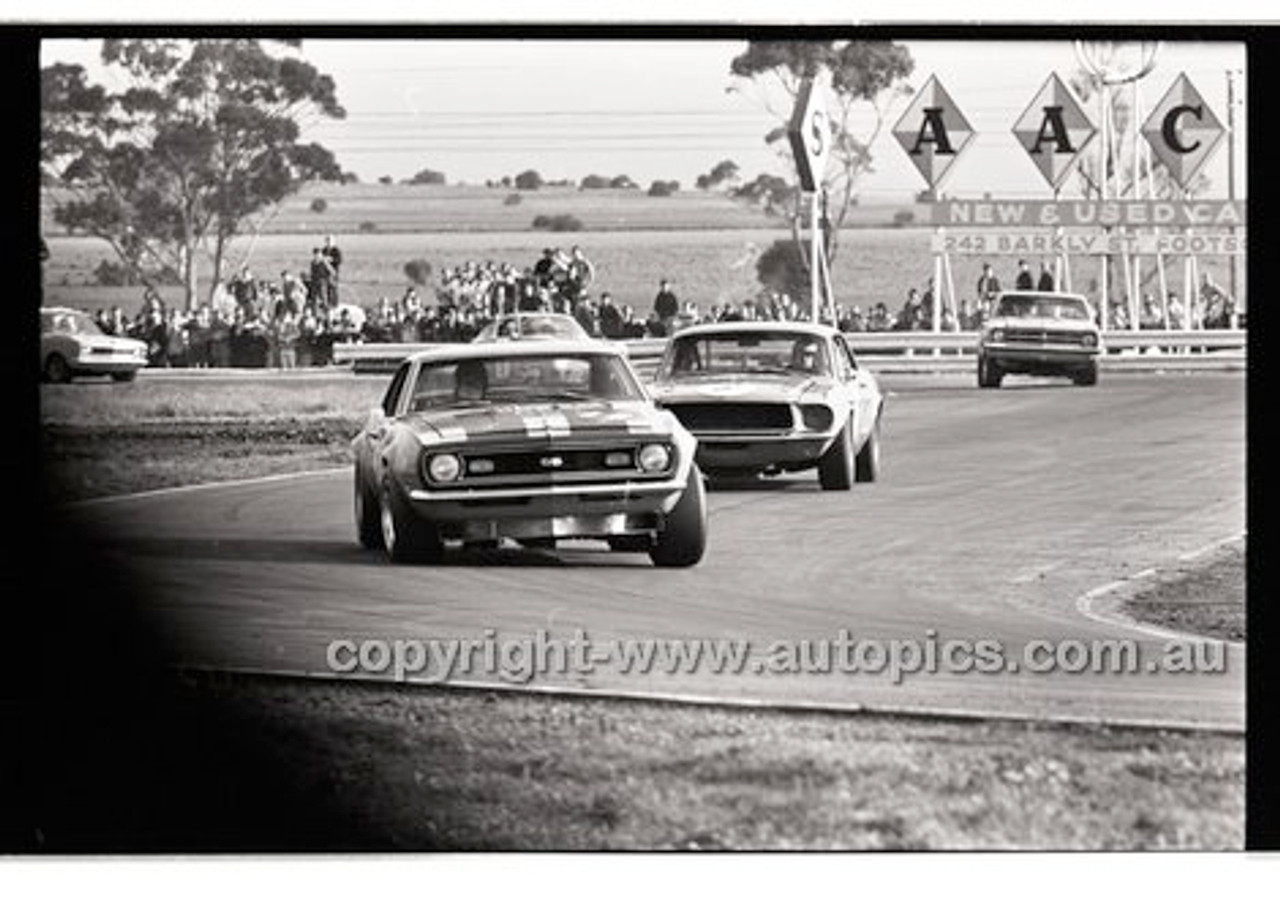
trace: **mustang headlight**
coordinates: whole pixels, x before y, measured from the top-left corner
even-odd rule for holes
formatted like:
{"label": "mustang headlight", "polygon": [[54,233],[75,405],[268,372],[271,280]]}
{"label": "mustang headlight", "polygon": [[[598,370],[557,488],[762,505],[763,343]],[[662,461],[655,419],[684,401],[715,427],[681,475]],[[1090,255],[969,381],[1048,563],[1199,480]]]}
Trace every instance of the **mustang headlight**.
{"label": "mustang headlight", "polygon": [[462,472],[462,464],[460,458],[454,454],[434,454],[428,460],[426,466],[428,478],[434,483],[449,483],[457,480]]}
{"label": "mustang headlight", "polygon": [[805,404],[800,407],[802,418],[805,428],[811,431],[825,431],[831,427],[834,417],[830,408],[821,404]]}
{"label": "mustang headlight", "polygon": [[1080,341],[1081,345],[1088,347],[1096,347],[1098,342],[1097,335],[1092,333],[1086,333],[1081,336]]}
{"label": "mustang headlight", "polygon": [[637,463],[640,469],[645,472],[661,472],[667,470],[671,464],[671,454],[669,449],[665,444],[651,443],[642,446],[639,450],[637,457]]}

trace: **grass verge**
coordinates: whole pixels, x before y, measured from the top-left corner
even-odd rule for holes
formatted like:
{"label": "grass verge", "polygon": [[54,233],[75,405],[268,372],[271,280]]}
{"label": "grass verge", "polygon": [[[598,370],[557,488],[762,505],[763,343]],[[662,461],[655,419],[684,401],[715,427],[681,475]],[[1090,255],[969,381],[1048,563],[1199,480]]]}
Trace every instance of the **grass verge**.
{"label": "grass verge", "polygon": [[1205,557],[1173,569],[1157,573],[1153,581],[1136,591],[1122,606],[1123,612],[1135,620],[1182,632],[1235,642],[1244,642],[1246,638],[1246,598],[1245,541],[1238,540]]}

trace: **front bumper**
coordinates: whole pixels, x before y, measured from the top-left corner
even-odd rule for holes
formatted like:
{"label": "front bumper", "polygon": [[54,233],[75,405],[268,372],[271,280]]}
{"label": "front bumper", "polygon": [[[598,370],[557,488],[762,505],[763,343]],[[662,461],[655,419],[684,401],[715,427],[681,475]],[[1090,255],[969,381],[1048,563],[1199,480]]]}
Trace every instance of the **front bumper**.
{"label": "front bumper", "polygon": [[71,369],[78,374],[97,375],[133,372],[145,367],[147,363],[145,357],[132,354],[95,354],[83,353],[70,363]]}
{"label": "front bumper", "polygon": [[687,484],[682,478],[642,482],[567,484],[535,487],[411,489],[407,495],[411,508],[422,518],[432,522],[446,539],[480,540],[502,538],[604,538],[616,536],[649,534],[663,529],[666,514],[675,506]]}
{"label": "front bumper", "polygon": [[810,434],[782,436],[717,433],[698,435],[697,462],[705,469],[763,469],[775,466],[780,467],[810,465],[824,454],[834,440],[835,434]]}
{"label": "front bumper", "polygon": [[985,355],[989,362],[1007,372],[1071,372],[1089,368],[1096,360],[1099,350],[1095,347],[1057,345],[1053,346],[1037,346],[989,343],[980,347],[980,355]]}

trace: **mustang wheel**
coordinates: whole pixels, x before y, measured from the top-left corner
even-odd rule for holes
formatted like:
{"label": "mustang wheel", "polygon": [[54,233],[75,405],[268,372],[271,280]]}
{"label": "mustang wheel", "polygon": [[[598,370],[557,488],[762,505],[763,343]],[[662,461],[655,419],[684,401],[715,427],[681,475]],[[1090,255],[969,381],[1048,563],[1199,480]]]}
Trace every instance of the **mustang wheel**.
{"label": "mustang wheel", "polygon": [[1092,362],[1084,369],[1072,376],[1075,384],[1081,386],[1092,386],[1097,384],[1098,378],[1098,367],[1096,362]]}
{"label": "mustang wheel", "polygon": [[854,457],[851,440],[850,424],[848,420],[834,442],[820,460],[818,465],[820,485],[825,490],[848,490],[852,487],[854,475]]}
{"label": "mustang wheel", "polygon": [[380,524],[383,546],[389,558],[396,563],[426,562],[438,559],[443,549],[443,545],[435,528],[412,513],[407,505],[398,499],[387,483],[383,488],[379,500]]}
{"label": "mustang wheel", "polygon": [[52,383],[69,383],[72,378],[72,370],[64,357],[58,353],[51,353],[46,360],[43,372],[45,380]]}
{"label": "mustang wheel", "polygon": [[855,480],[860,483],[876,482],[880,469],[880,426],[878,418],[870,434],[856,458],[855,467]]}
{"label": "mustang wheel", "polygon": [[980,355],[978,359],[978,366],[977,377],[979,388],[999,388],[1003,377],[1002,371],[985,356]]}
{"label": "mustang wheel", "polygon": [[381,547],[383,543],[381,523],[380,504],[377,495],[371,492],[357,467],[355,471],[354,494],[354,510],[358,541],[363,547],[371,550]]}
{"label": "mustang wheel", "polygon": [[676,506],[668,515],[665,529],[658,534],[656,542],[649,551],[652,562],[659,567],[685,567],[694,565],[702,559],[705,550],[707,522],[704,485],[701,473],[695,465],[691,467],[688,483]]}

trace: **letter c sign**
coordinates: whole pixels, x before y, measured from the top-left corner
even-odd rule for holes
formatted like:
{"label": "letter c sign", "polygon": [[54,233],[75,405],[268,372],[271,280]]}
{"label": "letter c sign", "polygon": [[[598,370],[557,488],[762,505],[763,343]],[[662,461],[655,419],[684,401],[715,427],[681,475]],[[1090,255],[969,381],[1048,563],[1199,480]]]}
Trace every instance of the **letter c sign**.
{"label": "letter c sign", "polygon": [[1188,154],[1195,151],[1202,145],[1198,139],[1192,145],[1183,145],[1181,138],[1178,120],[1183,115],[1187,113],[1193,113],[1197,120],[1204,120],[1204,109],[1202,104],[1191,105],[1187,104],[1182,104],[1173,107],[1167,112],[1162,121],[1161,134],[1165,145],[1173,151],[1180,154]]}

